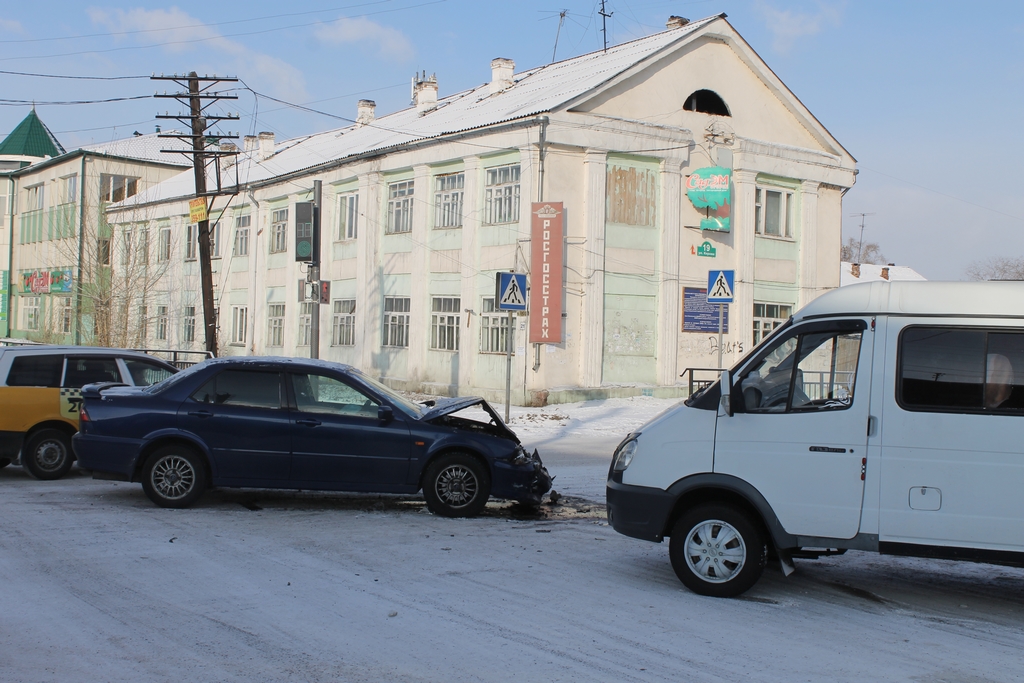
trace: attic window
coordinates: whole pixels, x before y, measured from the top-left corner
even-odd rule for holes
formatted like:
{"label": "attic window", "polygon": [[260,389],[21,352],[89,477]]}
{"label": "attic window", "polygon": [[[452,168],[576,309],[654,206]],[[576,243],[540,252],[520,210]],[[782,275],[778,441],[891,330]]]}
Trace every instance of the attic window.
{"label": "attic window", "polygon": [[684,110],[704,113],[721,116],[731,116],[728,107],[718,94],[710,90],[703,89],[694,92],[687,98],[683,106]]}

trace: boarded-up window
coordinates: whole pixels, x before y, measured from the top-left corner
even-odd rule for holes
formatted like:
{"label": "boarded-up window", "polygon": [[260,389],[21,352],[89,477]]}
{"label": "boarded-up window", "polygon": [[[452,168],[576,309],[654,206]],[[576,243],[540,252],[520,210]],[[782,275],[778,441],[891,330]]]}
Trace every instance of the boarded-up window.
{"label": "boarded-up window", "polygon": [[654,171],[629,167],[608,166],[607,179],[607,222],[620,224],[652,227],[656,225],[656,209],[657,175]]}

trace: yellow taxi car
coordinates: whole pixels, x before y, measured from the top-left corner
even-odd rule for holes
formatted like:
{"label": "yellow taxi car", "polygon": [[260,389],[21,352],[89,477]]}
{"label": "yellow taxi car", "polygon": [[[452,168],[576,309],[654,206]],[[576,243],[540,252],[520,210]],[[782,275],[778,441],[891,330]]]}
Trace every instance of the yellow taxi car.
{"label": "yellow taxi car", "polygon": [[75,459],[71,439],[78,429],[82,386],[96,382],[116,382],[134,386],[146,386],[157,382],[179,371],[175,366],[145,353],[126,350],[88,347],[34,345],[0,347],[0,469],[16,461],[34,478],[46,480],[59,479],[69,471]]}

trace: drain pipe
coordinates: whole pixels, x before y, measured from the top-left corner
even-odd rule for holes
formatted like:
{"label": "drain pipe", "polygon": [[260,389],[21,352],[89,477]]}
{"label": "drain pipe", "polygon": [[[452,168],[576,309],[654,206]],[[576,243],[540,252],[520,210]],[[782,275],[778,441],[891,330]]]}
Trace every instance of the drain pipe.
{"label": "drain pipe", "polygon": [[251,268],[250,291],[253,307],[253,314],[250,319],[249,355],[255,355],[255,334],[257,307],[256,287],[258,276],[258,257],[260,252],[258,244],[258,233],[260,226],[259,220],[260,216],[259,211],[260,205],[250,187],[246,194],[249,199],[255,207],[254,215],[250,225],[251,235],[250,249],[253,260],[253,267]]}
{"label": "drain pipe", "polygon": [[[539,130],[539,153],[538,176],[538,202],[543,202],[544,194],[545,161],[546,139],[546,129],[550,119],[546,115],[539,118],[540,127]],[[534,372],[538,371],[540,364],[540,344],[534,344],[535,358],[533,368]]]}
{"label": "drain pipe", "polygon": [[82,281],[83,273],[83,267],[85,232],[85,196],[86,180],[85,176],[87,155],[83,153],[81,164],[81,170],[79,181],[80,196],[79,201],[79,233],[78,256],[76,283],[75,320],[74,343],[77,346],[81,345],[81,332],[83,316],[82,309],[83,285]]}
{"label": "drain pipe", "polygon": [[5,294],[7,315],[5,336],[10,337],[14,326],[13,296],[14,288],[14,278],[13,259],[15,231],[14,220],[14,209],[16,198],[16,181],[13,172],[8,178],[9,185],[7,206],[9,219],[9,240],[7,292]]}

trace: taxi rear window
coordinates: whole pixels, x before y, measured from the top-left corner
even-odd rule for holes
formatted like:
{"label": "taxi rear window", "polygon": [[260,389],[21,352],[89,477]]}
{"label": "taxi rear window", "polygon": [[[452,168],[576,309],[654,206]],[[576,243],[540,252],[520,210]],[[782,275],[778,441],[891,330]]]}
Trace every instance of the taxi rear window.
{"label": "taxi rear window", "polygon": [[64,355],[32,355],[18,356],[13,359],[7,379],[6,386],[59,387],[62,374]]}

